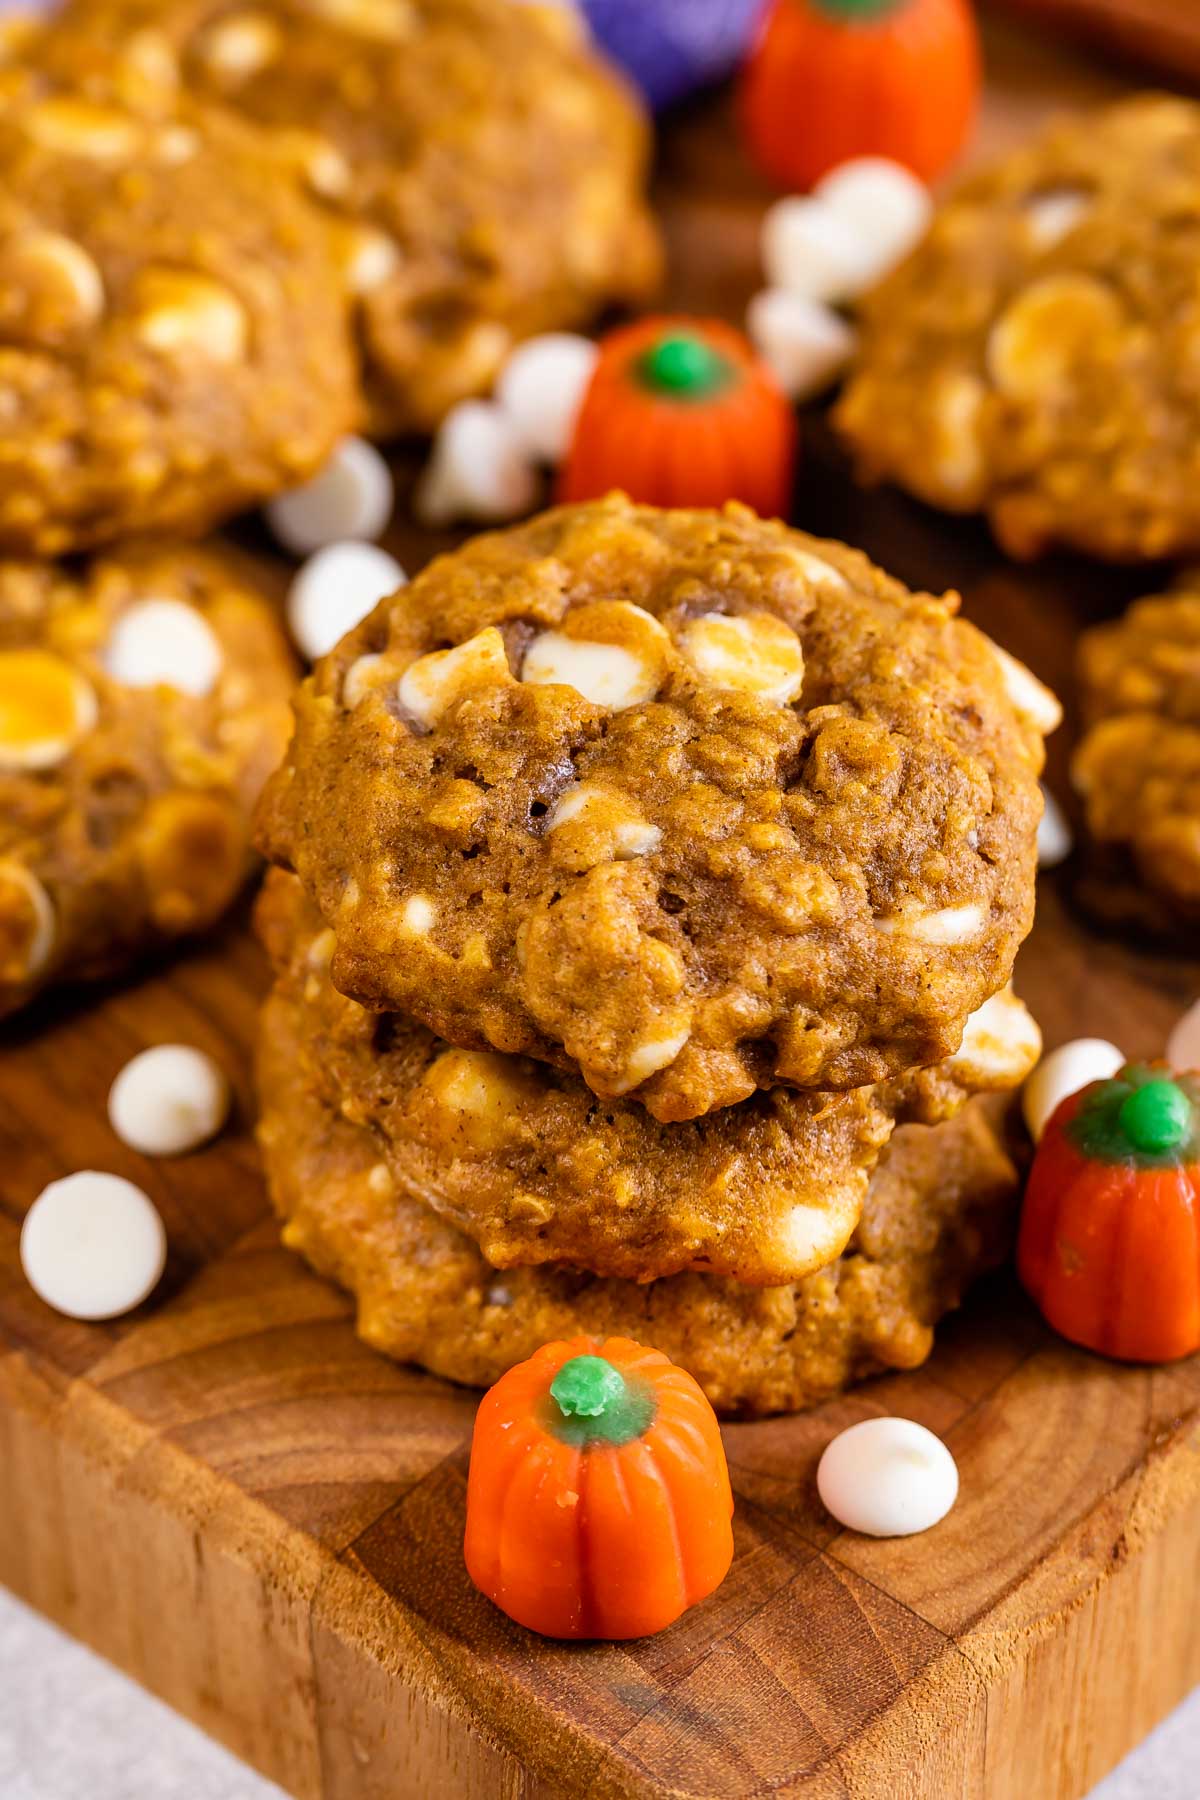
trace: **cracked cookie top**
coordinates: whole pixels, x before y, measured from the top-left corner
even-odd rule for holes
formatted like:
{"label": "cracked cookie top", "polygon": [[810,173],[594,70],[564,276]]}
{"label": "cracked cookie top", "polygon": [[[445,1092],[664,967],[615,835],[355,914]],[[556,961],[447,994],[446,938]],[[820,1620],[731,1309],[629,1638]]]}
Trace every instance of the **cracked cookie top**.
{"label": "cracked cookie top", "polygon": [[865,478],[887,478],[954,512],[985,510],[1002,545],[1016,555],[1034,555],[1056,542],[1116,560],[1153,558],[1200,548],[1200,292],[1194,275],[1200,251],[1200,107],[1181,98],[1147,95],[1064,121],[966,182],[941,208],[919,249],[864,302],[861,358],[836,414]]}
{"label": "cracked cookie top", "polygon": [[266,795],[261,838],[270,857],[298,873],[334,935],[333,983],[368,1006],[408,1011],[454,1045],[531,1055],[579,1072],[598,1095],[636,1095],[659,1120],[682,1120],[743,1100],[758,1087],[852,1089],[953,1053],[967,1017],[1005,983],[1032,914],[1042,735],[1058,712],[1047,690],[956,613],[957,599],[912,594],[850,549],[767,523],[735,505],[723,513],[661,512],[613,500],[555,511],[442,557],[343,640],[299,692],[293,750]]}

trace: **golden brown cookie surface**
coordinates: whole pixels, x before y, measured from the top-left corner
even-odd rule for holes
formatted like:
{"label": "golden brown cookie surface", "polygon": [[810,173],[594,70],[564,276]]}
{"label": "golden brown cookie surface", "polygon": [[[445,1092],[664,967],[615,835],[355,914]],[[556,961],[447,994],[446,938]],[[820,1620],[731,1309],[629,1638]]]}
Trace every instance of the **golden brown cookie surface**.
{"label": "golden brown cookie surface", "polygon": [[300,692],[294,752],[267,794],[262,837],[270,857],[297,870],[335,935],[334,984],[369,1006],[408,1012],[458,1046],[530,1055],[578,1069],[597,1094],[637,1096],[659,1120],[683,1120],[744,1099],[758,1087],[853,1088],[954,1053],[965,1019],[1006,982],[1032,913],[1038,767],[1053,699],[954,611],[958,601],[911,594],[857,554],[731,508],[724,514],[658,512],[616,500],[557,511],[440,559],[343,641]]}
{"label": "golden brown cookie surface", "polygon": [[328,226],[247,129],[217,111],[182,99],[148,110],[124,105],[113,88],[94,98],[38,71],[35,40],[28,67],[11,70],[0,117],[0,551],[55,555],[131,534],[168,529],[190,534],[314,472],[355,418],[359,403],[344,289]]}
{"label": "golden brown cookie surface", "polygon": [[[1170,593],[1138,600],[1119,621],[1088,630],[1078,646],[1086,730],[1072,763],[1073,781],[1083,800],[1089,832],[1100,851],[1129,861],[1143,889],[1141,913],[1155,927],[1183,926],[1200,919],[1200,571],[1190,571]],[[1113,884],[1103,876],[1097,886]]]}
{"label": "golden brown cookie surface", "polygon": [[657,277],[657,242],[640,194],[649,136],[633,100],[584,48],[552,30],[537,9],[505,0],[273,0],[253,5],[207,0],[77,0],[66,16],[68,29],[109,40],[119,32],[158,44],[190,90],[274,131],[317,198],[353,226],[349,260],[375,412],[380,428],[429,429],[455,400],[487,389],[514,340],[545,329],[585,322],[610,302],[642,299]]}
{"label": "golden brown cookie surface", "polygon": [[836,415],[866,477],[891,479],[935,504],[956,511],[986,511],[1002,544],[1015,555],[1033,555],[1058,542],[1115,560],[1152,558],[1200,548],[1200,299],[1194,275],[1200,244],[1200,107],[1180,98],[1147,95],[1063,122],[964,184],[941,208],[923,245],[865,303],[862,355]]}
{"label": "golden brown cookie surface", "polygon": [[331,941],[294,878],[275,871],[259,904],[259,926],[276,962],[281,995],[303,1009],[311,1081],[326,1103],[370,1130],[400,1192],[428,1205],[475,1240],[493,1267],[559,1262],[640,1282],[687,1268],[709,1270],[752,1284],[792,1282],[840,1254],[855,1227],[872,1170],[899,1117],[950,1117],[980,1088],[1014,1087],[1035,1063],[1041,1042],[1029,1016],[1012,996],[998,996],[973,1022],[960,1056],[910,1082],[840,1094],[774,1092],[681,1124],[660,1124],[633,1100],[599,1101],[578,1078],[526,1059],[452,1048],[404,1015],[370,1013],[337,993],[327,977]]}
{"label": "golden brown cookie surface", "polygon": [[211,924],[235,897],[250,868],[250,814],[255,798],[286,744],[293,665],[272,608],[216,556],[185,547],[147,547],[112,553],[78,575],[35,563],[0,562],[0,1013],[14,1010],[45,985],[108,973],[153,946]]}
{"label": "golden brown cookie surface", "polygon": [[647,1283],[599,1279],[557,1264],[497,1271],[455,1225],[398,1189],[372,1130],[341,1116],[310,1081],[309,1017],[300,998],[278,989],[266,1005],[260,1049],[261,1142],[274,1204],[284,1223],[284,1241],[356,1297],[359,1333],[375,1348],[454,1380],[485,1387],[547,1340],[580,1332],[628,1334],[653,1343],[692,1372],[719,1410],[767,1413],[815,1404],[868,1373],[920,1365],[932,1347],[934,1325],[978,1274],[999,1262],[1008,1245],[1015,1213],[1017,1173],[1003,1139],[1001,1099],[976,1098],[949,1124],[902,1126],[883,1155],[854,1238],[839,1260],[796,1285],[752,1289],[715,1275],[689,1273]]}

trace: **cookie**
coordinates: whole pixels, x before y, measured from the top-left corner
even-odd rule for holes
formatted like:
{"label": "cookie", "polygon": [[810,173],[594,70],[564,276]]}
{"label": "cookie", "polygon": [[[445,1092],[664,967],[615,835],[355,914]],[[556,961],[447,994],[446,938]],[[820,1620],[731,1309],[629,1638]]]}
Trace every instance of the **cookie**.
{"label": "cookie", "polygon": [[1200,549],[1200,300],[1195,281],[1197,212],[1200,207],[1200,105],[1178,98],[1148,95],[1066,120],[965,183],[940,209],[922,246],[864,302],[861,360],[835,415],[865,479],[887,478],[949,511],[986,513],[1004,549],[1026,558],[1058,543],[1113,560],[1153,558]]}
{"label": "cookie", "polygon": [[231,903],[251,868],[250,813],[258,792],[287,743],[293,663],[272,607],[219,558],[183,545],[118,551],[77,573],[38,563],[0,562],[0,1012],[10,1013],[49,984],[104,975],[120,968],[144,951],[210,925]]}
{"label": "cookie", "polygon": [[567,1262],[597,1274],[641,1281],[687,1269],[705,1269],[755,1285],[792,1281],[830,1262],[844,1247],[857,1223],[872,1168],[900,1117],[951,1117],[976,1090],[1017,1086],[1037,1060],[1041,1041],[1029,1014],[1011,995],[995,998],[972,1024],[960,1055],[918,1079],[840,1094],[773,1092],[691,1121],[661,1125],[633,1100],[600,1102],[578,1078],[526,1059],[454,1048],[404,1015],[372,1013],[340,995],[327,978],[331,939],[295,878],[274,871],[259,902],[259,927],[276,963],[281,991],[303,1006],[311,1080],[325,1103],[373,1132],[400,1191],[428,1205],[476,1241],[493,1267]]}
{"label": "cookie", "polygon": [[575,36],[541,9],[507,0],[271,0],[250,6],[202,0],[77,0],[67,13],[67,32],[104,43],[132,38],[143,61],[148,43],[191,91],[273,131],[319,201],[349,226],[348,255],[377,430],[430,429],[458,399],[488,390],[513,342],[546,329],[586,322],[610,303],[642,301],[658,278],[659,244],[642,196],[650,133],[633,98]]}
{"label": "cookie", "polygon": [[580,1333],[628,1335],[653,1344],[692,1373],[722,1412],[769,1413],[814,1405],[867,1374],[919,1366],[932,1349],[933,1327],[979,1273],[999,1263],[1011,1242],[1019,1177],[1003,1133],[1003,1097],[975,1098],[948,1124],[901,1126],[882,1155],[853,1238],[840,1258],[797,1285],[750,1288],[716,1275],[688,1273],[646,1283],[600,1278],[554,1263],[496,1272],[469,1237],[399,1186],[371,1128],[347,1119],[312,1085],[307,1011],[300,995],[279,987],[267,1003],[260,1043],[261,1147],[285,1242],[355,1297],[359,1334],[377,1350],[455,1381],[485,1387],[545,1341]]}
{"label": "cookie", "polygon": [[1098,861],[1085,884],[1091,908],[1118,922],[1144,923],[1162,932],[1181,931],[1200,922],[1200,570],[1192,570],[1167,594],[1138,600],[1119,621],[1089,629],[1079,642],[1078,663],[1086,730],[1073,758],[1072,780],[1083,801],[1087,826]]}
{"label": "cookie", "polygon": [[247,127],[185,99],[155,113],[77,92],[32,66],[12,66],[0,86],[0,337],[0,553],[55,555],[154,530],[198,535],[220,518],[303,479],[321,465],[361,408],[344,284],[334,259],[330,227]]}
{"label": "cookie", "polygon": [[660,1121],[681,1121],[747,1099],[757,1088],[854,1089],[954,1054],[966,1019],[1005,983],[1032,918],[1042,733],[1058,716],[1052,695],[973,627],[956,619],[957,598],[912,594],[845,546],[811,538],[732,505],[724,513],[660,512],[615,499],[552,512],[439,559],[347,636],[300,690],[293,750],[265,797],[261,839],[271,859],[298,872],[335,936],[333,983],[366,1006],[409,1013],[456,1046],[529,1055],[580,1073],[599,1096],[635,1095]]}

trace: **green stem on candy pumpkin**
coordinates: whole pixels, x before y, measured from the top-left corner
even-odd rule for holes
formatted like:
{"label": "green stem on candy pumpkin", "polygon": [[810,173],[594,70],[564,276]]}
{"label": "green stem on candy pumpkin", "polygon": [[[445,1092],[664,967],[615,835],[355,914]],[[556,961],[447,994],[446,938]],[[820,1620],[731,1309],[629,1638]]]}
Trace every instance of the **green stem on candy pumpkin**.
{"label": "green stem on candy pumpkin", "polygon": [[860,22],[870,23],[900,9],[907,0],[808,0],[808,4],[818,13],[848,24]]}
{"label": "green stem on candy pumpkin", "polygon": [[642,1435],[653,1419],[656,1408],[651,1391],[639,1383],[630,1382],[604,1357],[583,1354],[570,1359],[561,1366],[550,1387],[543,1419],[549,1431],[564,1442],[583,1448],[596,1443],[618,1447]]}
{"label": "green stem on candy pumpkin", "polygon": [[677,330],[665,334],[638,360],[636,371],[641,384],[655,392],[684,400],[703,400],[727,385],[733,373],[731,365],[698,334]]}
{"label": "green stem on candy pumpkin", "polygon": [[1114,1079],[1097,1084],[1085,1099],[1066,1130],[1087,1158],[1104,1162],[1131,1162],[1142,1168],[1174,1168],[1200,1159],[1200,1093],[1191,1077],[1172,1077],[1158,1068],[1128,1064]]}

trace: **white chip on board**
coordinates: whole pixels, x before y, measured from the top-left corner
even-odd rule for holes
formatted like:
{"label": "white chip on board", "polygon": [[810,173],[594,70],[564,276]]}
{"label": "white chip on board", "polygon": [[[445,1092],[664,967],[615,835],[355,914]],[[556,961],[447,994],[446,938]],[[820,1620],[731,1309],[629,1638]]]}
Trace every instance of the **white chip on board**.
{"label": "white chip on board", "polygon": [[531,455],[553,465],[563,460],[570,446],[576,421],[599,354],[595,342],[573,333],[548,333],[530,339],[517,346],[504,365],[496,384],[495,399]]}
{"label": "white chip on board", "polygon": [[378,546],[359,542],[347,542],[326,546],[307,560],[296,574],[289,589],[286,612],[290,630],[301,653],[311,661],[327,653],[383,599],[405,584],[406,574],[393,557]]}
{"label": "white chip on board", "polygon": [[439,427],[428,464],[414,492],[413,503],[418,520],[430,526],[444,526],[456,521],[502,522],[532,511],[539,491],[539,475],[534,458],[516,425],[498,405],[480,400],[466,400],[452,408]]}
{"label": "white chip on board", "polygon": [[763,217],[761,245],[762,260],[769,284],[815,302],[835,303],[851,299],[872,283],[877,263],[869,239],[822,203],[811,198],[791,197],[776,202]]}
{"label": "white chip on board", "polygon": [[746,321],[748,334],[785,394],[794,401],[805,401],[818,395],[840,374],[852,358],[857,342],[853,328],[827,305],[774,286],[763,290],[750,301]]}
{"label": "white chip on board", "polygon": [[346,540],[372,541],[382,533],[391,518],[394,495],[393,482],[388,465],[375,447],[357,436],[341,438],[325,466],[305,484],[270,500],[265,510],[270,529],[281,545],[291,553],[302,556]]}
{"label": "white chip on board", "polygon": [[1200,1070],[1200,1000],[1197,1000],[1177,1021],[1168,1040],[1166,1048],[1166,1059],[1173,1069],[1179,1071]]}
{"label": "white chip on board", "polygon": [[812,195],[871,246],[875,279],[881,278],[913,250],[926,233],[933,215],[933,201],[929,190],[907,167],[887,157],[865,156],[842,162],[817,183]]}
{"label": "white chip on board", "polygon": [[133,1057],[118,1074],[108,1094],[108,1113],[113,1129],[125,1143],[147,1155],[171,1156],[194,1149],[215,1135],[226,1121],[231,1094],[226,1076],[211,1057],[196,1048],[178,1044],[154,1046]]}
{"label": "white chip on board", "polygon": [[224,661],[220,642],[203,614],[180,600],[151,598],[133,603],[116,618],[101,657],[111,678],[125,687],[140,688],[164,685],[199,698],[210,693],[219,678]]}
{"label": "white chip on board", "polygon": [[1073,850],[1073,838],[1069,823],[1059,803],[1049,789],[1043,786],[1044,810],[1038,826],[1037,837],[1038,864],[1040,868],[1052,869],[1063,863]]}
{"label": "white chip on board", "polygon": [[128,1180],[104,1172],[82,1171],[47,1185],[29,1209],[21,1231],[20,1254],[24,1273],[34,1291],[49,1305],[65,1315],[81,1319],[105,1319],[128,1312],[147,1298],[159,1281],[166,1261],[166,1234],[158,1212],[146,1194]]}
{"label": "white chip on board", "polygon": [[1066,1043],[1043,1058],[1026,1081],[1022,1095],[1022,1110],[1028,1129],[1035,1142],[1040,1140],[1048,1120],[1063,1100],[1094,1081],[1111,1079],[1127,1061],[1122,1051],[1109,1041],[1092,1038],[1081,1038]]}
{"label": "white chip on board", "polygon": [[817,1485],[822,1503],[842,1526],[873,1537],[905,1536],[928,1530],[952,1509],[958,1494],[959,1480],[954,1456],[939,1438],[915,1421],[888,1417],[867,1419],[838,1434],[825,1449],[817,1469]]}

